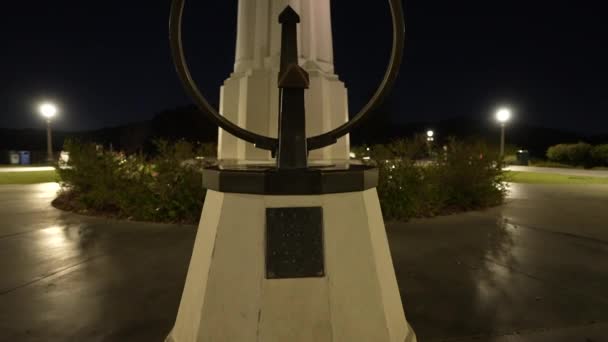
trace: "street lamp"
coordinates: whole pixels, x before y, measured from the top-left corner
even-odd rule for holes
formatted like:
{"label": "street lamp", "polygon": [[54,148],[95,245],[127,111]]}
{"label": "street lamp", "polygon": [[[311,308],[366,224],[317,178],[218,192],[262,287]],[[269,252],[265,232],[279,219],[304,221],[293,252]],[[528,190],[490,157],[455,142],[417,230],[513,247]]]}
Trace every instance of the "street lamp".
{"label": "street lamp", "polygon": [[40,113],[47,121],[47,161],[50,162],[54,161],[52,146],[51,120],[57,115],[58,109],[54,104],[50,103],[43,103],[39,108]]}
{"label": "street lamp", "polygon": [[506,108],[500,108],[496,113],[496,118],[499,123],[500,123],[501,127],[501,140],[500,155],[501,161],[504,157],[505,149],[505,128],[506,124],[511,118],[512,114],[510,109]]}
{"label": "street lamp", "polygon": [[432,157],[433,143],[435,139],[435,132],[432,130],[428,130],[426,134],[427,136],[427,148],[429,156],[430,157]]}

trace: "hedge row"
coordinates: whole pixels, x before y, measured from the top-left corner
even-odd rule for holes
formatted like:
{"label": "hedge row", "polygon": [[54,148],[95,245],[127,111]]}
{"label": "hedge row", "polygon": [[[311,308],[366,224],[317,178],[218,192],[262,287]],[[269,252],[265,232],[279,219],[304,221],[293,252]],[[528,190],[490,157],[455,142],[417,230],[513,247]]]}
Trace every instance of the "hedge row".
{"label": "hedge row", "polygon": [[[186,142],[171,143],[158,142],[158,155],[148,159],[139,155],[128,156],[99,149],[95,145],[68,142],[64,149],[70,153],[69,166],[58,170],[63,181],[63,192],[56,202],[58,207],[83,213],[98,214],[147,221],[196,223],[199,219],[206,192],[202,187],[201,169],[205,164],[197,159],[203,151]],[[360,157],[369,151],[369,157],[366,162],[378,165],[380,172],[378,191],[384,216],[388,220],[405,220],[415,217],[426,217],[492,206],[502,203],[505,195],[504,179],[502,170],[483,144],[450,141],[447,150],[433,151],[425,142],[400,140],[390,144],[357,149]],[[427,158],[435,155],[435,160],[418,161],[419,156]]]}
{"label": "hedge row", "polygon": [[596,166],[608,166],[608,144],[593,146],[587,143],[581,142],[575,144],[560,144],[550,147],[547,152],[547,158],[551,161],[574,166],[583,166],[588,168]]}

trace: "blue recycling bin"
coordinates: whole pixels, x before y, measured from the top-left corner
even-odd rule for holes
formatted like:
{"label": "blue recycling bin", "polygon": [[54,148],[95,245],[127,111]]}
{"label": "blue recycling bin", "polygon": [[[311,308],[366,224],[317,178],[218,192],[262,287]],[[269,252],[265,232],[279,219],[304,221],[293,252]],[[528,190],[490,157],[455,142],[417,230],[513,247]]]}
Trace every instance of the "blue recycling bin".
{"label": "blue recycling bin", "polygon": [[30,165],[31,163],[31,155],[29,151],[19,151],[19,157],[21,166],[22,165]]}

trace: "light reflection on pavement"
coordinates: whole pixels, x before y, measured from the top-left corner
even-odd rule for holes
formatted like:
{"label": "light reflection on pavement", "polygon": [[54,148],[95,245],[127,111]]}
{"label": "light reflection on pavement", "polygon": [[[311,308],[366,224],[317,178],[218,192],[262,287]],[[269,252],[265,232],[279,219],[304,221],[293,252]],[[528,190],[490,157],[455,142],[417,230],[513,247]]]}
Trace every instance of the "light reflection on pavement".
{"label": "light reflection on pavement", "polygon": [[505,206],[484,211],[390,225],[389,236],[392,252],[407,316],[422,341],[501,341],[603,341],[608,334],[608,225],[608,186],[558,186],[511,184],[509,197]]}

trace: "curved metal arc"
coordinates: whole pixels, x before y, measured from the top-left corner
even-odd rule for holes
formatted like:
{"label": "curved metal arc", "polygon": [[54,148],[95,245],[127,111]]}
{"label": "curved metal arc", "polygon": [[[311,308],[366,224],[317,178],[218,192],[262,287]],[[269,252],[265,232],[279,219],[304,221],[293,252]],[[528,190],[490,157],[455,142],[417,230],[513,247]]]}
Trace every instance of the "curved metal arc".
{"label": "curved metal arc", "polygon": [[173,57],[178,74],[185,89],[202,112],[217,125],[236,137],[254,144],[259,148],[273,151],[275,151],[279,140],[251,132],[242,128],[228,120],[212,107],[202,94],[196,83],[193,79],[186,60],[183,48],[182,33],[182,29],[183,13],[185,0],[174,0],[171,7],[170,24],[170,40]]}
{"label": "curved metal arc", "polygon": [[[184,87],[200,109],[216,124],[233,135],[248,142],[255,144],[259,148],[275,151],[279,140],[251,132],[240,127],[228,120],[218,112],[209,104],[192,78],[183,50],[182,36],[181,32],[184,6],[184,0],[173,0],[171,11],[170,30],[171,48],[177,71]],[[405,36],[405,25],[401,0],[389,0],[393,23],[393,47],[388,67],[382,82],[372,98],[353,119],[331,131],[308,139],[308,150],[319,149],[334,144],[340,138],[362,123],[365,118],[382,103],[395,82],[400,68],[403,55]]]}

